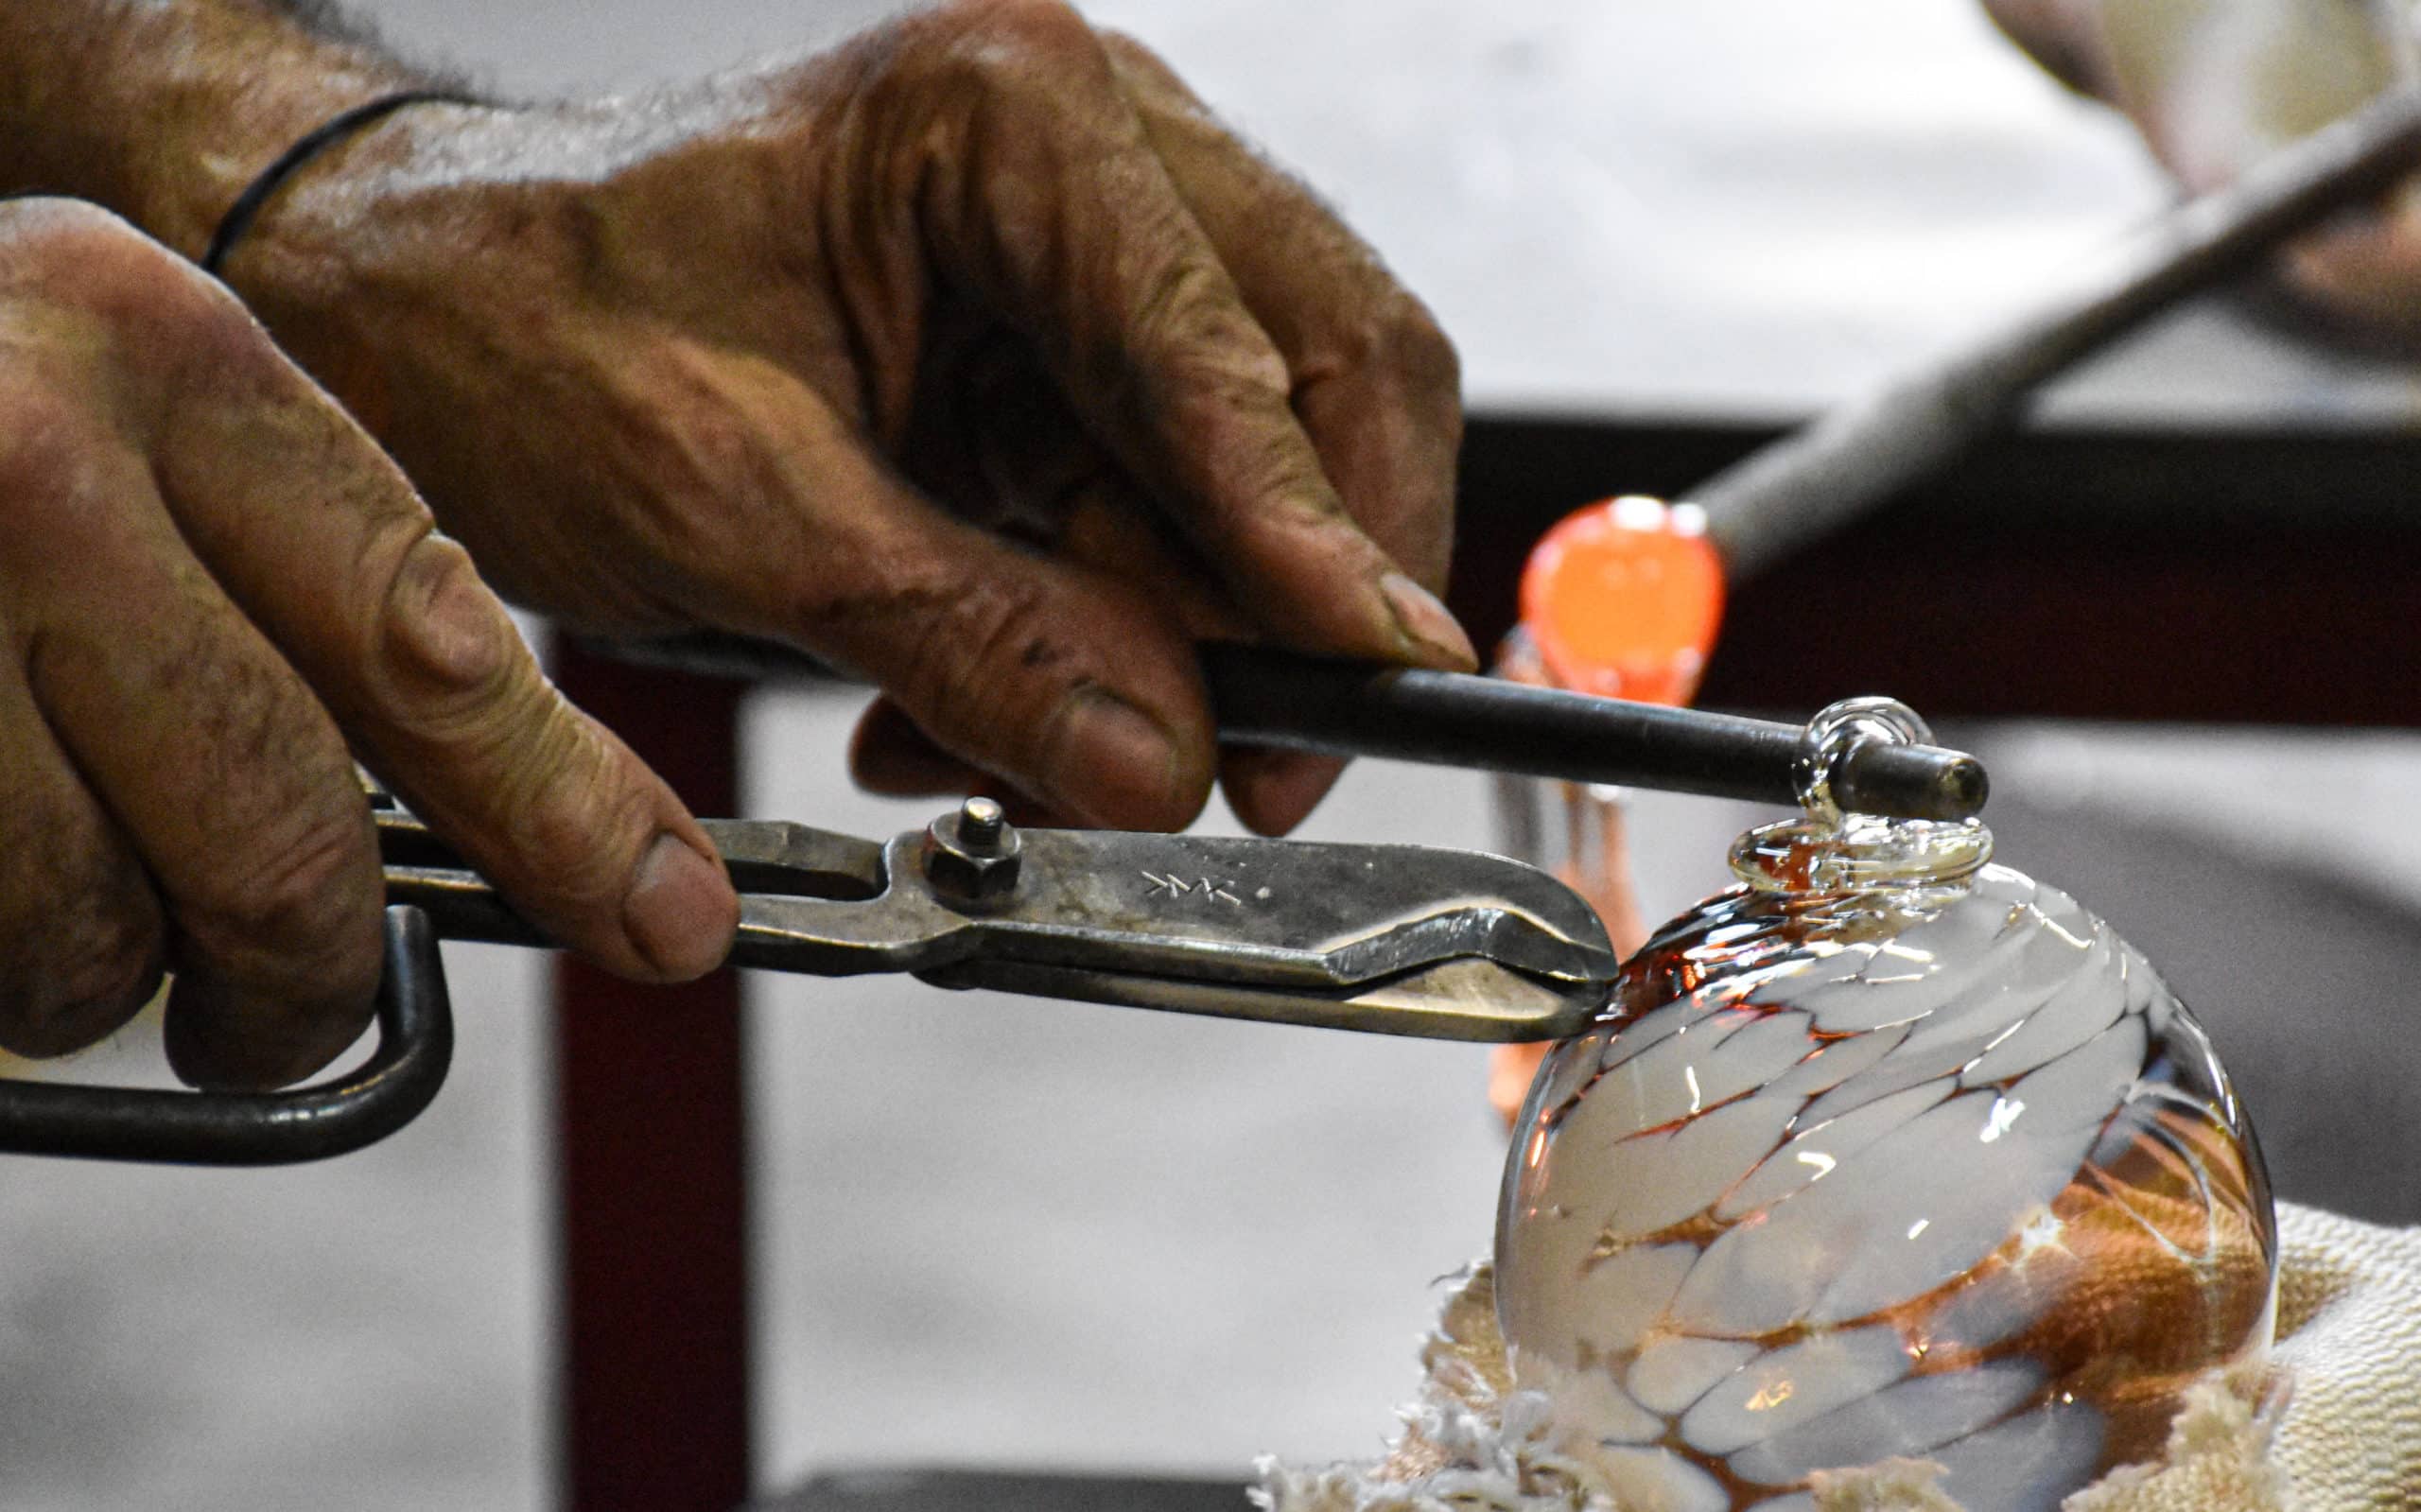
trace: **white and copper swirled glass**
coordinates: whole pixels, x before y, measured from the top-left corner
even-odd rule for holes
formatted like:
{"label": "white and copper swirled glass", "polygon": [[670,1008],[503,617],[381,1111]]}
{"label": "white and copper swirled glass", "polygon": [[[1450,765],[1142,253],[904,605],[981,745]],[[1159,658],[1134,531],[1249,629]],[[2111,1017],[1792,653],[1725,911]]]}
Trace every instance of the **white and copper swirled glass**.
{"label": "white and copper swirled glass", "polygon": [[2266,1178],[2250,1127],[2203,1030],[2136,950],[2066,895],[1994,864],[1981,825],[1907,824],[1822,813],[1746,835],[1733,854],[1741,883],[1662,929],[1627,965],[1599,1024],[1548,1056],[1518,1121],[1498,1217],[1498,1310],[1519,1383],[1546,1391],[1602,1457],[1670,1512],[1812,1509],[1809,1472],[1908,1455],[1944,1466],[1943,1488],[1970,1512],[2045,1512],[2112,1467],[2156,1457],[2186,1388],[2213,1370],[2256,1370],[2269,1350],[2274,1307],[2275,1228]]}

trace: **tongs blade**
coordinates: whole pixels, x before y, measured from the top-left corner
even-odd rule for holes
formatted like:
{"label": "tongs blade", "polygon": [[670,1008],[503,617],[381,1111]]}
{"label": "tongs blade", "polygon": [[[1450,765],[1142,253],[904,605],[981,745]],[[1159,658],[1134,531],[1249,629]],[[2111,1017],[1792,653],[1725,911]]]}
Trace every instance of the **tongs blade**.
{"label": "tongs blade", "polygon": [[[983,855],[972,851],[967,822],[986,801],[977,801],[883,845],[795,824],[711,820],[706,826],[742,891],[734,965],[827,976],[898,971],[945,987],[983,987],[1150,1008],[1416,1036],[1487,1041],[1561,1037],[1575,1032],[1598,1009],[1617,962],[1595,913],[1569,889],[1539,870],[1501,857],[1436,848],[1103,831],[1009,828],[991,808]],[[390,808],[377,816],[392,900],[423,906],[448,936],[543,944],[474,873],[444,862],[443,846],[409,813]]]}

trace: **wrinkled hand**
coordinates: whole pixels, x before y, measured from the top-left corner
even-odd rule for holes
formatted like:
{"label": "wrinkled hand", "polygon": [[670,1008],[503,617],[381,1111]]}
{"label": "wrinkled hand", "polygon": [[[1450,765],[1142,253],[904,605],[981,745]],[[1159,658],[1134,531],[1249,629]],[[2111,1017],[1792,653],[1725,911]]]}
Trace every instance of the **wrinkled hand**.
{"label": "wrinkled hand", "polygon": [[[1216,756],[1194,640],[1245,636],[1344,654],[1468,668],[1472,648],[1434,596],[1446,571],[1459,416],[1455,360],[1423,308],[1305,191],[1227,135],[1158,59],[1054,3],[962,3],[905,18],[813,61],[663,97],[530,110],[415,107],[315,167],[256,224],[228,273],[285,342],[377,432],[504,591],[583,629],[631,635],[712,627],[789,640],[881,686],[853,753],[861,780],[888,791],[940,791],[984,774],[1074,820],[1123,826],[1181,826],[1208,797]],[[1290,828],[1334,777],[1331,762],[1242,751],[1224,769],[1238,811],[1263,830]]]}
{"label": "wrinkled hand", "polygon": [[268,1086],[300,1078],[340,1052],[368,1023],[380,967],[379,858],[347,742],[506,890],[526,915],[611,968],[651,979],[702,972],[726,948],[737,907],[707,841],[669,791],[610,735],[571,709],[541,677],[501,607],[378,448],[275,348],[227,291],[107,213],[64,200],[0,203],[0,1046],[24,1054],[57,1054],[89,1044],[124,1023],[175,970],[165,1026],[172,1065],[196,1085]]}

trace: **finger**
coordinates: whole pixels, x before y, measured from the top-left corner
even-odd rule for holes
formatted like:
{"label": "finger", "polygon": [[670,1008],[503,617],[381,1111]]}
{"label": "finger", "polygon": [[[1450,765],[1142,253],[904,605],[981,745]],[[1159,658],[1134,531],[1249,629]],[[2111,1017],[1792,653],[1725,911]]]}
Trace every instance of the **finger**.
{"label": "finger", "polygon": [[[780,426],[816,463],[812,474],[786,479],[803,499],[796,514],[822,527],[794,552],[769,544],[770,577],[723,604],[725,614],[755,604],[761,621],[734,627],[790,637],[874,681],[940,750],[1091,825],[1177,828],[1198,812],[1210,784],[1213,747],[1206,696],[1190,640],[1140,591],[1075,564],[1044,559],[951,518],[882,466],[846,427],[800,390]],[[802,578],[797,564],[812,560],[814,572]]]}
{"label": "finger", "polygon": [[[1181,541],[1173,540],[1113,460],[1087,435],[1039,375],[1008,363],[977,378],[977,393],[966,410],[969,450],[982,478],[984,519],[1041,517],[1054,521],[1056,550],[1066,558],[1151,587],[1159,606],[1197,639],[1252,640],[1256,628],[1233,605]],[[1262,834],[1284,834],[1300,824],[1343,772],[1343,762],[1296,753],[1224,747],[1219,775],[1231,808],[1245,826]],[[916,792],[972,790],[940,785],[964,780],[926,757],[941,755],[926,741],[909,739],[871,712],[852,754],[862,781],[917,786]]]}
{"label": "finger", "polygon": [[[1027,796],[1003,788],[980,768],[954,757],[928,738],[898,705],[880,696],[869,704],[853,730],[847,756],[853,778],[863,791],[893,797],[941,797],[983,793],[1008,802]],[[1340,759],[1301,753],[1253,747],[1223,747],[1219,755],[1219,780],[1239,821],[1258,834],[1281,836],[1298,826],[1332,787],[1348,763]]]}
{"label": "finger", "polygon": [[156,991],[165,965],[165,930],[156,897],[142,864],[55,741],[23,677],[22,644],[12,634],[0,670],[0,1048],[24,1056],[57,1056],[99,1041],[133,1017]]}
{"label": "finger", "polygon": [[13,584],[10,621],[26,626],[27,685],[50,729],[133,844],[168,905],[176,982],[168,1005],[167,1048],[177,1072],[195,1085],[257,1086],[290,1081],[327,1062],[366,1027],[380,969],[380,880],[375,843],[344,745],[327,716],[283,660],[192,560],[138,463],[93,447],[37,497],[16,499],[15,521],[46,548],[45,573]]}
{"label": "finger", "polygon": [[928,797],[972,794],[988,777],[979,767],[951,756],[932,741],[897,704],[880,694],[867,705],[853,729],[846,756],[853,778],[864,791],[887,797]]}
{"label": "finger", "polygon": [[[1026,796],[1003,790],[980,768],[951,756],[930,739],[899,706],[880,695],[869,704],[853,730],[847,756],[854,780],[866,791],[894,797],[937,797],[983,793],[1007,801]],[[1223,747],[1219,756],[1219,780],[1239,821],[1260,835],[1282,835],[1298,826],[1332,787],[1346,765],[1343,760],[1308,754],[1256,747]]]}
{"label": "finger", "polygon": [[1287,365],[1250,314],[1119,94],[1098,40],[1071,10],[1033,6],[1001,14],[968,7],[927,23],[946,26],[986,21],[971,104],[949,90],[920,167],[933,189],[918,200],[947,268],[1021,321],[1085,420],[1196,542],[1237,600],[1276,637],[1335,652],[1465,667],[1474,664],[1467,640],[1439,603],[1352,522],[1291,408]]}
{"label": "finger", "polygon": [[1115,465],[1077,422],[1027,340],[1005,326],[977,320],[967,311],[936,316],[918,372],[918,396],[899,444],[882,446],[916,487],[964,521],[1046,550],[1055,546],[1070,502],[1099,473]]}
{"label": "finger", "polygon": [[1207,794],[1212,772],[1211,725],[1191,647],[1177,629],[1113,581],[1015,551],[963,527],[935,520],[931,535],[908,544],[878,567],[892,586],[813,630],[845,659],[868,673],[939,751],[1006,783],[1022,794],[1093,826],[1177,829],[1195,817]]}
{"label": "finger", "polygon": [[1001,803],[1007,821],[1023,827],[1074,827],[1083,822],[1076,816],[1040,801],[996,777],[950,756],[931,741],[899,708],[880,694],[869,705],[853,732],[851,754],[853,770],[859,770],[861,761],[875,773],[871,782],[862,775],[860,783],[872,792],[897,797],[987,796]]}
{"label": "finger", "polygon": [[[1427,587],[1443,589],[1453,537],[1455,463],[1461,430],[1458,367],[1452,349],[1424,308],[1399,287],[1371,252],[1295,180],[1243,146],[1157,56],[1130,40],[1111,33],[1104,38],[1119,80],[1179,193],[1237,283],[1240,294],[1288,363],[1294,381],[1294,406],[1345,506],[1380,545]],[[1261,833],[1285,834],[1307,817],[1343,772],[1342,761],[1297,753],[1238,749],[1223,757],[1222,781],[1240,818]]]}
{"label": "finger", "polygon": [[1130,38],[1104,36],[1116,75],[1177,191],[1238,286],[1242,298],[1286,360],[1294,378],[1294,407],[1349,511],[1384,548],[1427,587],[1443,590],[1453,537],[1455,465],[1462,426],[1459,369],[1453,348],[1424,306],[1399,285],[1371,250],[1301,183],[1239,142],[1160,59]]}
{"label": "finger", "polygon": [[[1105,456],[1090,483],[1079,489],[1064,521],[1059,549],[1069,558],[1154,586],[1163,607],[1197,640],[1250,641],[1260,638],[1257,628],[1221,593],[1180,543],[1168,539]],[[1263,835],[1282,835],[1299,826],[1343,773],[1344,761],[1298,753],[1222,745],[1218,776],[1232,811],[1246,827]]]}
{"label": "finger", "polygon": [[1005,522],[1054,554],[1148,591],[1156,606],[1197,639],[1256,639],[1257,628],[1228,595],[1203,558],[1151,504],[1145,492],[1086,430],[1030,354],[1022,358],[994,359],[971,375],[961,413],[960,447],[979,497],[970,515],[962,500],[956,512],[998,531]]}
{"label": "finger", "polygon": [[681,802],[618,739],[573,708],[552,686],[462,547],[436,531],[429,513],[391,461],[304,376],[268,348],[230,342],[226,403],[185,403],[162,439],[159,469],[181,528],[227,591],[291,658],[375,772],[541,930],[617,973],[657,980],[690,978],[721,962],[737,924],[737,902],[715,848]]}
{"label": "finger", "polygon": [[1243,825],[1259,834],[1279,837],[1298,828],[1333,787],[1348,764],[1342,759],[1291,751],[1256,747],[1229,747],[1222,752],[1220,779],[1230,808]]}

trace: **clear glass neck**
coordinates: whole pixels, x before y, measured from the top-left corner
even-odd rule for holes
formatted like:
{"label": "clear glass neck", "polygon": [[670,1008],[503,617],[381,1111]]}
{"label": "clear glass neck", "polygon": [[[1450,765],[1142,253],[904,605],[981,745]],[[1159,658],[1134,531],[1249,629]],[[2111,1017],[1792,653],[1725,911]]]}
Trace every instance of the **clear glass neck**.
{"label": "clear glass neck", "polygon": [[1792,896],[1848,895],[1955,888],[1989,861],[1993,847],[1991,834],[1977,819],[1952,823],[1895,819],[1841,810],[1834,798],[1835,779],[1852,751],[1864,744],[1929,742],[1931,731],[1910,708],[1888,699],[1862,698],[1838,702],[1820,713],[1805,731],[1797,763],[1797,784],[1804,816],[1753,829],[1735,842],[1729,858],[1734,874],[1758,892]]}
{"label": "clear glass neck", "polygon": [[1808,817],[1763,826],[1740,837],[1729,853],[1733,873],[1759,892],[1796,896],[1834,895],[1937,889],[1959,885],[1990,860],[1994,845],[1989,830],[1976,819],[1954,823],[1897,820],[1855,813],[1833,819]]}

